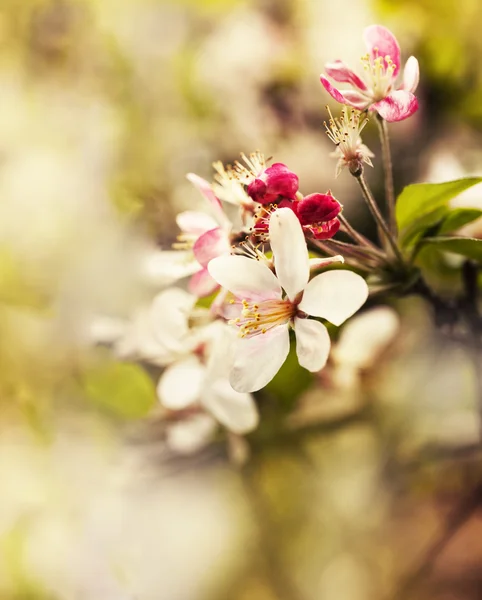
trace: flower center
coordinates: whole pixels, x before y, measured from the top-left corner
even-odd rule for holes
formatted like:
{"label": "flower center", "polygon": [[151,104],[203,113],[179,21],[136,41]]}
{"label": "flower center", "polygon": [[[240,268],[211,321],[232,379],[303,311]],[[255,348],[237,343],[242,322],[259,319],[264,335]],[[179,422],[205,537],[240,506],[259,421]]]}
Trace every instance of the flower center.
{"label": "flower center", "polygon": [[367,54],[361,58],[364,72],[364,78],[368,85],[374,100],[377,101],[382,99],[387,96],[391,89],[394,77],[394,72],[396,67],[389,55],[384,56],[378,56],[378,50],[374,47],[375,59]]}
{"label": "flower center", "polygon": [[272,329],[278,326],[286,324],[296,315],[296,305],[288,300],[273,299],[275,300],[266,300],[258,303],[242,300],[242,308],[240,316],[228,323],[236,325],[239,329],[238,335],[243,338],[263,334]]}
{"label": "flower center", "polygon": [[360,134],[368,122],[368,118],[360,112],[354,109],[349,110],[345,107],[343,107],[340,118],[334,118],[328,106],[326,106],[330,117],[329,124],[324,122],[325,129],[329,138],[339,149],[346,161],[348,161],[358,156],[360,148]]}

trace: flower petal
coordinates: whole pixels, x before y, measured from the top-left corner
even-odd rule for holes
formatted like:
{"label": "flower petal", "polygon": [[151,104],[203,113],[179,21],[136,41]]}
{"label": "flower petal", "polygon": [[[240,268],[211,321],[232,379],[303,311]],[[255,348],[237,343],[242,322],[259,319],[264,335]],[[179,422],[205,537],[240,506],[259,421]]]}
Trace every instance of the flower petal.
{"label": "flower petal", "polygon": [[171,366],[167,367],[160,379],[157,386],[157,394],[162,405],[171,410],[179,410],[187,407],[199,400],[206,373],[206,368],[202,365],[198,359],[192,356],[182,361],[175,363]]}
{"label": "flower petal", "polygon": [[349,90],[339,90],[332,85],[327,78],[321,75],[320,80],[322,84],[331,96],[340,103],[349,105],[360,110],[365,109],[368,104],[368,100],[362,93]]}
{"label": "flower petal", "polygon": [[303,230],[295,213],[290,208],[280,208],[271,214],[269,225],[269,232],[270,242],[274,257],[276,273],[281,285],[292,301],[298,293],[303,290],[309,279],[309,257]]}
{"label": "flower petal", "polygon": [[176,250],[172,251],[162,250],[155,250],[146,254],[141,267],[143,275],[149,283],[160,286],[167,286],[171,285],[178,280],[191,275],[199,270],[200,266],[198,262],[194,257],[192,251],[186,251]]}
{"label": "flower petal", "polygon": [[403,73],[403,89],[413,93],[416,89],[418,85],[419,81],[419,65],[418,61],[414,56],[410,56],[407,61]]}
{"label": "flower petal", "polygon": [[236,296],[241,298],[264,299],[272,299],[281,297],[281,287],[277,278],[267,265],[252,259],[242,256],[221,256],[211,260],[208,266],[209,273],[221,286],[227,289]]}
{"label": "flower petal", "polygon": [[186,177],[200,192],[209,202],[214,208],[221,208],[221,203],[214,193],[210,184],[210,183],[201,177],[193,173],[187,173]]}
{"label": "flower petal", "polygon": [[185,349],[185,339],[189,333],[188,321],[189,315],[197,300],[196,296],[190,294],[179,288],[169,288],[159,293],[152,302],[149,312],[149,319],[152,333],[159,342],[168,349],[175,352],[179,352]]}
{"label": "flower petal", "polygon": [[205,268],[211,260],[216,257],[225,254],[229,254],[231,250],[231,246],[227,235],[224,230],[219,227],[217,227],[202,234],[196,241],[193,247],[194,256],[199,263]]}
{"label": "flower petal", "polygon": [[394,122],[403,120],[411,116],[418,108],[418,100],[412,93],[404,90],[398,90],[392,92],[383,99],[370,107],[370,110],[374,110],[378,112],[380,116],[389,122]]}
{"label": "flower petal", "polygon": [[234,363],[230,376],[230,383],[237,392],[253,392],[259,390],[272,380],[286,359],[290,348],[288,325],[283,325],[264,333],[253,337],[239,338],[236,347]]}
{"label": "flower petal", "polygon": [[176,222],[179,228],[185,233],[196,235],[200,235],[209,230],[217,227],[218,225],[215,219],[206,213],[195,211],[185,211],[180,213],[176,217]]}
{"label": "flower petal", "polygon": [[362,90],[367,90],[366,86],[362,79],[350,68],[341,60],[337,60],[331,63],[326,63],[325,68],[326,74],[338,82],[343,82],[350,83]]}
{"label": "flower petal", "polygon": [[324,367],[327,361],[330,352],[331,342],[327,328],[320,322],[310,319],[305,319],[295,318],[296,350],[299,364],[306,369],[312,372],[318,371]]}
{"label": "flower petal", "polygon": [[318,275],[310,281],[305,289],[299,308],[310,315],[325,318],[336,326],[340,325],[363,305],[368,296],[368,286],[362,277],[350,271],[334,270]]}
{"label": "flower petal", "polygon": [[[394,35],[386,28],[380,25],[372,25],[364,29],[363,38],[373,61],[379,56],[384,57],[389,56],[393,62],[395,69],[392,77],[395,78],[399,72],[401,63],[400,58],[401,53],[398,42]],[[385,66],[387,66],[386,59],[385,62]]]}
{"label": "flower petal", "polygon": [[332,265],[334,263],[344,263],[344,257],[340,255],[330,256],[332,257],[322,258],[309,258],[310,270],[312,271],[318,268],[322,268],[326,266]]}
{"label": "flower petal", "polygon": [[166,442],[168,447],[173,451],[182,454],[190,454],[196,452],[205,446],[211,438],[216,428],[216,422],[210,415],[201,413],[193,415],[171,423],[166,427]]}
{"label": "flower petal", "polygon": [[227,379],[219,379],[209,386],[202,397],[202,403],[214,416],[219,422],[235,433],[241,434],[249,432],[256,428],[259,422],[259,414],[255,403],[251,394],[238,392],[233,389]]}
{"label": "flower petal", "polygon": [[188,289],[190,293],[200,298],[206,297],[214,293],[219,288],[219,284],[212,278],[206,266],[192,276],[188,284]]}
{"label": "flower petal", "polygon": [[367,311],[360,315],[353,318],[343,329],[339,339],[333,351],[333,358],[345,367],[349,365],[357,369],[366,368],[373,364],[384,349],[394,338],[400,327],[400,320],[396,312],[388,306],[382,306]]}

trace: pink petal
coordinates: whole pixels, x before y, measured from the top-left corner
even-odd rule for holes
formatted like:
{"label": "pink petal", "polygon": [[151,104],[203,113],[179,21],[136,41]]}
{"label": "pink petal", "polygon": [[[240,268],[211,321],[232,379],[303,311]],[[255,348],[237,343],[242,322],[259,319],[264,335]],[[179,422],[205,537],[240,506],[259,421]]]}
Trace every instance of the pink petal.
{"label": "pink petal", "polygon": [[212,278],[206,266],[192,276],[189,282],[188,287],[189,292],[199,298],[207,297],[213,293],[219,288],[219,284]]}
{"label": "pink petal", "polygon": [[413,93],[416,89],[418,85],[419,81],[419,64],[417,59],[412,55],[407,61],[404,69],[403,76],[403,84],[402,89]]}
{"label": "pink petal", "polygon": [[186,176],[189,181],[193,184],[208,201],[216,211],[224,214],[220,200],[216,196],[213,191],[210,184],[204,179],[197,175],[193,173],[188,173]]}
{"label": "pink petal", "polygon": [[[366,28],[363,35],[365,43],[372,59],[376,59],[378,55],[384,57],[389,56],[395,66],[393,77],[395,78],[399,72],[401,63],[400,56],[401,52],[398,42],[394,35],[386,28],[380,25],[373,25]],[[385,62],[385,66],[387,66],[386,61]]]}
{"label": "pink petal", "polygon": [[312,372],[318,371],[324,367],[327,361],[330,352],[331,342],[327,329],[322,323],[311,319],[305,319],[295,318],[296,350],[299,364],[306,369]]}
{"label": "pink petal", "polygon": [[367,90],[366,86],[362,79],[351,69],[347,66],[340,60],[336,60],[335,62],[325,64],[325,68],[326,74],[331,77],[338,82],[343,82],[350,83],[356,87],[362,90]]}
{"label": "pink petal", "polygon": [[215,219],[208,214],[196,211],[185,211],[180,213],[176,217],[176,223],[182,232],[196,235],[200,235],[209,230],[219,226]]}
{"label": "pink petal", "polygon": [[217,227],[206,232],[197,239],[193,247],[194,255],[196,259],[202,266],[206,267],[209,262],[215,257],[230,253],[231,247],[228,237],[224,231],[221,228]]}
{"label": "pink petal", "polygon": [[343,104],[347,104],[362,111],[368,104],[367,98],[360,92],[348,90],[341,91],[337,89],[321,74],[320,81],[333,98]]}
{"label": "pink petal", "polygon": [[403,120],[411,116],[418,108],[418,100],[412,93],[404,90],[398,90],[392,92],[382,100],[372,105],[369,109],[377,111],[380,116],[389,122],[394,122]]}

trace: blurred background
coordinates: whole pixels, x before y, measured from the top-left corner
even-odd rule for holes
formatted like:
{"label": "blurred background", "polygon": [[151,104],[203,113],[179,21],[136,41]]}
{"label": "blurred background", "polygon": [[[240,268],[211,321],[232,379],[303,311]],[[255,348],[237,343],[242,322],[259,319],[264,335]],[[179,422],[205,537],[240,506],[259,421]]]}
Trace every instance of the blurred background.
{"label": "blurred background", "polygon": [[[336,181],[332,147],[323,130],[328,98],[318,81],[325,62],[339,57],[354,66],[364,52],[362,30],[376,22],[391,28],[401,43],[403,60],[414,53],[421,65],[420,110],[412,119],[391,126],[396,187],[425,178],[438,181],[481,172],[482,80],[479,0],[201,0],[1,0],[0,11],[0,599],[4,600],[279,600],[477,599],[482,591],[482,522],[477,513],[482,494],[476,487],[481,475],[475,370],[480,368],[462,345],[440,338],[425,303],[408,297],[395,304],[398,326],[374,322],[381,339],[367,355],[353,358],[349,348],[364,347],[368,329],[360,327],[335,355],[329,368],[315,379],[290,362],[259,399],[265,427],[244,448],[239,440],[213,445],[197,456],[173,460],[162,445],[162,423],[156,408],[155,382],[141,367],[121,361],[91,343],[90,324],[99,316],[127,317],[167,283],[149,260],[159,247],[168,249],[176,237],[174,214],[202,202],[184,175],[191,170],[211,181],[213,160],[232,162],[241,153],[258,149],[297,172],[302,193],[334,191],[349,218],[369,236],[372,232],[355,184],[344,172]],[[364,141],[376,156],[368,176],[377,194],[383,189],[376,126],[368,124]],[[458,286],[457,275],[448,261],[437,283],[446,290]],[[482,205],[482,192],[475,187],[467,203]],[[241,465],[232,458],[249,451],[249,460]]]}

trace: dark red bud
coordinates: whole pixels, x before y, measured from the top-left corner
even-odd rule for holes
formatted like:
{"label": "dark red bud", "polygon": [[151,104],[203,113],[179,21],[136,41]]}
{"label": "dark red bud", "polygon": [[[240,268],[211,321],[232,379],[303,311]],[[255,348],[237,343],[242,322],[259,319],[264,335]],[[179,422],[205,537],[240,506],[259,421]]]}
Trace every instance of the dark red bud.
{"label": "dark red bud", "polygon": [[323,194],[315,193],[304,197],[301,201],[298,202],[298,216],[302,225],[316,224],[322,222],[330,221],[338,215],[341,210],[341,204],[330,194]]}
{"label": "dark red bud", "polygon": [[289,170],[283,163],[276,163],[268,168],[262,173],[252,182],[248,186],[247,191],[250,197],[255,201],[262,204],[268,204],[276,202],[281,198],[295,199],[298,190],[299,182],[297,175]]}
{"label": "dark red bud", "polygon": [[299,179],[297,175],[289,170],[283,163],[276,163],[265,170],[265,178],[269,192],[290,199],[295,199],[296,193],[299,187]]}
{"label": "dark red bud", "polygon": [[267,187],[265,182],[260,179],[256,179],[248,185],[247,192],[250,197],[256,202],[263,203],[265,202],[264,198],[267,191]]}
{"label": "dark red bud", "polygon": [[315,224],[317,226],[310,227],[311,231],[315,238],[320,240],[329,239],[336,234],[340,227],[340,222],[337,217],[332,220],[322,223]]}

